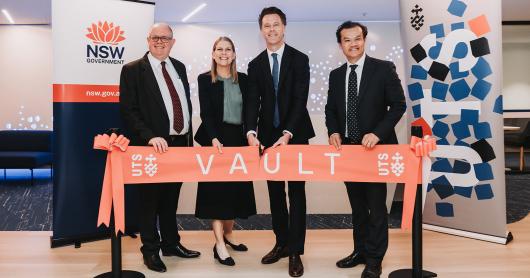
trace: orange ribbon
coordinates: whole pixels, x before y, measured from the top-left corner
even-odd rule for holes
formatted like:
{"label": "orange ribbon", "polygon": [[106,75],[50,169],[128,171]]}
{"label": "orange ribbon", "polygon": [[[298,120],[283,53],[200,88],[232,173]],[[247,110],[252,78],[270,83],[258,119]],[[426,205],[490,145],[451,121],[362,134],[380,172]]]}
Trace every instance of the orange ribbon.
{"label": "orange ribbon", "polygon": [[334,181],[373,182],[390,182],[405,183],[405,191],[403,208],[402,229],[410,229],[412,222],[417,185],[421,183],[421,156],[426,156],[437,147],[434,139],[427,137],[423,139],[413,137],[410,145],[380,145],[368,150],[358,145],[344,145],[340,151],[329,145],[290,145],[267,149],[262,157],[259,156],[258,147],[223,147],[223,154],[219,154],[214,147],[172,147],[164,154],[156,154],[150,146],[133,146],[126,148],[129,142],[127,138],[113,134],[95,136],[94,149],[108,150],[98,221],[98,226],[102,224],[109,226],[112,209],[114,209],[115,233],[125,230],[124,203],[124,184],[153,183],[171,182],[269,180]]}
{"label": "orange ribbon", "polygon": [[123,173],[120,169],[122,168],[122,160],[119,152],[125,152],[130,142],[131,141],[122,135],[118,136],[114,133],[109,136],[108,134],[101,135],[97,135],[94,140],[94,149],[104,150],[108,151],[102,189],[97,226],[104,224],[109,227],[112,208],[114,209],[116,234],[120,231],[124,232],[125,222],[125,213],[123,197],[124,195],[124,182]]}
{"label": "orange ribbon", "polygon": [[435,138],[428,135],[427,135],[422,138],[421,138],[414,136],[411,137],[410,148],[414,151],[416,156],[422,157],[425,156],[429,156],[432,151],[436,150],[436,142]]}

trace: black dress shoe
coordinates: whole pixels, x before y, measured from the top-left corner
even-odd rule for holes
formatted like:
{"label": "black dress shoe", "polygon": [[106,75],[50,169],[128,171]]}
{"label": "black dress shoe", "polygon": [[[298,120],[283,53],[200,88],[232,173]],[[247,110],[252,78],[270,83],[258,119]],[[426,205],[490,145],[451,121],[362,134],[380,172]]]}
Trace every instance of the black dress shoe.
{"label": "black dress shoe", "polygon": [[144,263],[147,267],[149,269],[158,272],[166,272],[167,270],[166,266],[165,265],[158,254],[155,254],[151,255],[144,255],[143,257]]}
{"label": "black dress shoe", "polygon": [[219,257],[215,244],[213,248],[214,258],[218,260],[221,264],[229,266],[234,266],[235,264],[235,262],[232,257],[228,257],[225,259],[221,259],[220,256]]}
{"label": "black dress shoe", "polygon": [[164,256],[176,256],[184,258],[195,258],[200,256],[200,252],[191,250],[189,250],[179,243],[178,243],[173,247],[168,249],[162,250],[163,257]]}
{"label": "black dress shoe", "polygon": [[365,257],[355,250],[353,253],[346,257],[336,262],[337,267],[342,268],[351,268],[356,266],[360,264],[366,264],[366,260]]}
{"label": "black dress shoe", "polygon": [[282,258],[288,257],[288,250],[287,246],[281,246],[277,244],[276,244],[271,251],[262,258],[261,263],[264,264],[270,264],[274,263],[278,261]]}
{"label": "black dress shoe", "polygon": [[225,243],[230,246],[233,250],[238,251],[248,251],[248,249],[246,245],[242,244],[236,245],[227,240],[226,237],[223,237]]}
{"label": "black dress shoe", "polygon": [[361,278],[380,278],[380,276],[382,272],[382,268],[380,264],[372,265],[367,264],[362,273]]}
{"label": "black dress shoe", "polygon": [[301,260],[300,255],[290,255],[289,258],[289,275],[292,277],[298,277],[302,276],[304,272],[304,268]]}

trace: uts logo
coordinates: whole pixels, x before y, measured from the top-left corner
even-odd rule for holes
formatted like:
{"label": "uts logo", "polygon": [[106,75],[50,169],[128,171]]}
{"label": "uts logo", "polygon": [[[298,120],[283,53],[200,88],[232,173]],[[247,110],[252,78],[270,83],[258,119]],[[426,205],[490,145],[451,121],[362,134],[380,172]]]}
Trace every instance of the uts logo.
{"label": "uts logo", "polygon": [[106,21],[102,23],[101,20],[98,24],[92,23],[91,27],[87,28],[88,32],[85,36],[92,41],[92,44],[87,44],[86,53],[87,63],[123,64],[124,60],[122,59],[125,47],[117,46],[120,42],[125,40],[124,33],[120,26],[115,25]]}

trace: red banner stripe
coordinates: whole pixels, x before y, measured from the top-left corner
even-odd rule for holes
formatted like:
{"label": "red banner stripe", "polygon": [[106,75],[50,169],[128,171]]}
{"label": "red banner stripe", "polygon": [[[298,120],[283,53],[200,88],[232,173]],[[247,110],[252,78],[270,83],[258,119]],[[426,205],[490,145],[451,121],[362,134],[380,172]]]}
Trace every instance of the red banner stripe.
{"label": "red banner stripe", "polygon": [[53,84],[53,102],[72,102],[95,103],[115,103],[119,102],[119,85],[100,85],[78,84]]}

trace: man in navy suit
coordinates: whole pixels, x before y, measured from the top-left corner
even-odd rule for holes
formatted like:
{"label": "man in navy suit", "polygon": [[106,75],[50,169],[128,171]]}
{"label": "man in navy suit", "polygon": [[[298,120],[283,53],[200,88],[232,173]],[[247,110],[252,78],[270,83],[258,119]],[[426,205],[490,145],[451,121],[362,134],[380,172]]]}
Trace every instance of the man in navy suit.
{"label": "man in navy suit", "polygon": [[[306,55],[285,43],[284,34],[286,23],[286,16],[281,10],[275,7],[264,8],[259,17],[259,26],[266,43],[267,48],[248,64],[248,87],[246,111],[247,133],[248,144],[252,146],[262,144],[266,147],[273,147],[290,144],[308,144],[308,140],[315,135],[306,106],[308,97],[309,83],[309,59]],[[267,181],[269,194],[273,228],[276,238],[276,243],[272,250],[262,258],[262,264],[269,264],[277,262],[281,258],[289,256],[289,274],[294,277],[303,276],[303,265],[300,257],[304,252],[304,247],[306,227],[306,212],[305,181],[288,181],[289,213],[286,205],[285,182],[281,181]]]}
{"label": "man in navy suit", "polygon": [[[347,21],[340,25],[336,33],[337,40],[348,62],[330,72],[328,97],[325,109],[326,121],[330,143],[340,150],[342,144],[362,145],[368,149],[372,149],[378,144],[398,144],[394,128],[407,108],[402,87],[393,63],[369,57],[365,53],[365,40],[368,33],[366,26],[356,22]],[[337,262],[337,266],[341,268],[349,268],[361,264],[367,264],[361,276],[367,278],[380,277],[382,271],[381,264],[388,246],[388,226],[386,202],[386,183],[373,183],[345,182],[352,211],[352,218],[355,248],[351,255]]]}

